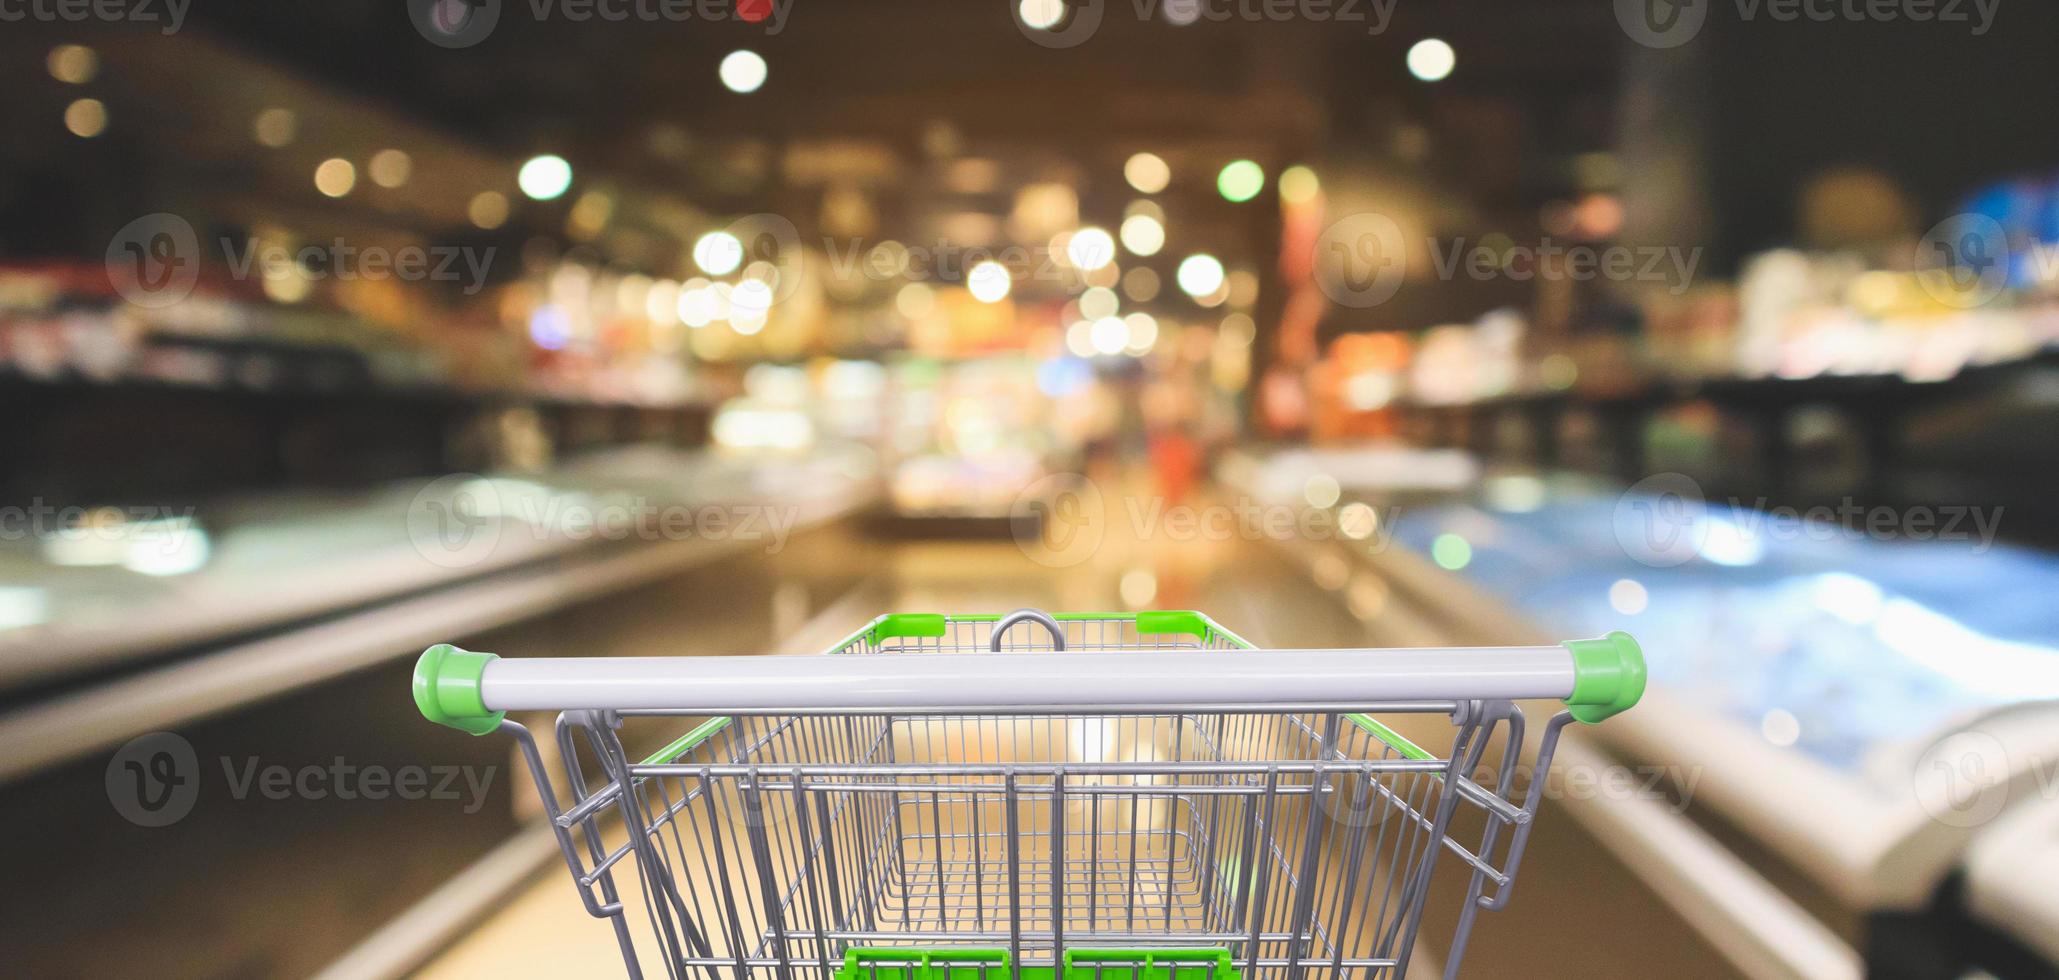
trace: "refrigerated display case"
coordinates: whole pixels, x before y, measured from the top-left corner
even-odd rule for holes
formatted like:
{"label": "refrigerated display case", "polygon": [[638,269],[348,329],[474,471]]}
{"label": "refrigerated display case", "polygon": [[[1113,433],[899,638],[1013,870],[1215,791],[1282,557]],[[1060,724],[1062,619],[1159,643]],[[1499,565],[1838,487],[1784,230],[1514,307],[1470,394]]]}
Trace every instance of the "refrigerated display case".
{"label": "refrigerated display case", "polygon": [[[1233,454],[1218,471],[1227,487],[1262,506],[1295,510],[1299,533],[1269,540],[1305,570],[1314,591],[1336,594],[1367,631],[1384,642],[1410,644],[1529,642],[1553,629],[1531,611],[1514,607],[1482,585],[1452,575],[1473,563],[1469,544],[1396,530],[1424,514],[1444,514],[1470,507],[1525,513],[1543,506],[1554,493],[1544,480],[1525,475],[1483,475],[1475,459],[1460,452],[1381,445],[1316,451],[1285,450],[1269,455]],[[1584,830],[1580,853],[1604,854],[1657,900],[1611,908],[1627,931],[1657,933],[1676,917],[1721,970],[1752,976],[1852,977],[1865,975],[1862,960],[1849,937],[1821,919],[1748,856],[1687,816],[1668,782],[1685,773],[1698,785],[1703,747],[1686,747],[1670,755],[1637,759],[1619,756],[1584,730],[1570,733],[1563,750],[1590,784],[1585,791],[1571,784],[1553,789],[1553,798]],[[1666,711],[1702,712],[1689,703],[1671,707]],[[1573,900],[1603,901],[1595,891]]]}
{"label": "refrigerated display case", "polygon": [[51,506],[19,516],[48,523],[47,532],[0,537],[0,688],[41,685],[308,619],[422,593],[599,546],[736,536],[736,522],[696,527],[708,508],[747,509],[817,517],[852,506],[870,494],[869,451],[834,443],[799,457],[642,447],[590,453],[537,473],[504,472],[399,481],[363,490],[247,493],[181,506]]}
{"label": "refrigerated display case", "polygon": [[1691,796],[1780,856],[1842,904],[1861,914],[1913,912],[1927,906],[1991,819],[2035,797],[2039,761],[2059,754],[2059,611],[2059,558],[1993,541],[1882,540],[1842,525],[1711,503],[1665,488],[1617,492],[1588,480],[1488,479],[1470,499],[1399,511],[1391,529],[1395,542],[1462,576],[1546,628],[1633,628],[1649,639],[1655,702],[1666,705],[1601,736],[1612,748],[1639,759],[1692,760],[1699,776]]}

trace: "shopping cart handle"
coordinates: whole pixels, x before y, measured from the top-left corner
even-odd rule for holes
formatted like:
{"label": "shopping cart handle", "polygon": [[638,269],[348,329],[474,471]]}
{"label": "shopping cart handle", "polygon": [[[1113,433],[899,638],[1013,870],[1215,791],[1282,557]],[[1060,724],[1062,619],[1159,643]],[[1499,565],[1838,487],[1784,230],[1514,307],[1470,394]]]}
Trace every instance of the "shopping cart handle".
{"label": "shopping cart handle", "polygon": [[438,644],[428,648],[419,658],[413,676],[412,693],[419,710],[430,721],[476,735],[484,735],[497,730],[506,712],[489,710],[482,700],[482,679],[486,665],[499,658],[495,654],[465,651],[450,644]]}
{"label": "shopping cart handle", "polygon": [[1628,710],[1639,702],[1647,686],[1647,666],[1639,644],[1630,634],[1619,630],[1595,639],[1565,641],[1562,645],[1572,653],[1575,667],[1575,684],[1573,693],[1564,699],[1570,713],[1581,723],[1595,724]]}
{"label": "shopping cart handle", "polygon": [[427,649],[416,666],[413,697],[426,718],[476,735],[492,731],[510,710],[616,710],[719,715],[840,711],[919,712],[947,709],[1053,711],[1203,706],[1226,711],[1335,708],[1362,710],[1388,705],[1508,699],[1562,699],[1578,721],[1594,724],[1634,706],[1645,690],[1646,668],[1639,646],[1625,632],[1553,646],[1451,648],[1192,651],[1085,650],[1060,653],[636,658],[504,659],[443,644]]}

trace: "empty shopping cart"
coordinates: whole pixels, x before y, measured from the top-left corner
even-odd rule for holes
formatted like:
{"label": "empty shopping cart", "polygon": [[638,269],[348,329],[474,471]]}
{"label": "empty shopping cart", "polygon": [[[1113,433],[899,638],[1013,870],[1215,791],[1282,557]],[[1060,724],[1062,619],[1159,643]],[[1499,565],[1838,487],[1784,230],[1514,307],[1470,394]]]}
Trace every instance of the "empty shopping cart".
{"label": "empty shopping cart", "polygon": [[[1197,612],[1060,614],[1024,610],[1004,616],[883,615],[821,657],[502,659],[441,644],[421,656],[413,694],[427,718],[475,734],[503,731],[517,739],[587,911],[610,922],[630,974],[741,980],[1230,980],[1403,977],[1430,894],[1447,890],[1461,903],[1442,962],[1454,974],[1477,912],[1507,903],[1558,736],[1570,721],[1598,722],[1635,704],[1645,687],[1643,656],[1627,634],[1544,647],[1258,650]],[[511,712],[557,711],[554,765]],[[1549,699],[1569,706],[1530,738],[1517,699]],[[656,723],[690,730],[639,761],[626,752]]]}

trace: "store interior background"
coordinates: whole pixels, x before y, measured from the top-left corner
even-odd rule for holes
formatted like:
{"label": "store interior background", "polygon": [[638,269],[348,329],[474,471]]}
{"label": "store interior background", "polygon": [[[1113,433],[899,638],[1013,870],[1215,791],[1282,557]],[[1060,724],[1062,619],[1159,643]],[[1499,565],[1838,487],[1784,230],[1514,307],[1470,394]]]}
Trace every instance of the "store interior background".
{"label": "store interior background", "polygon": [[[2050,82],[2059,7],[2011,1],[1959,21],[1786,20],[1712,2],[1698,35],[1674,48],[1638,44],[1601,0],[1402,0],[1384,25],[1249,6],[1013,3],[741,1],[702,21],[576,19],[558,7],[503,3],[491,36],[464,48],[431,43],[402,3],[192,5],[179,29],[34,17],[0,25],[0,514],[1,947],[33,976],[553,975],[614,968],[610,940],[533,850],[535,806],[504,745],[428,726],[403,694],[413,653],[443,639],[512,656],[801,652],[884,611],[1199,608],[1264,645],[1439,645],[1636,632],[1652,658],[1653,699],[1577,740],[1575,763],[1628,774],[1622,789],[1553,797],[1515,905],[1482,919],[1466,976],[2059,976],[2059,504],[2059,98]],[[466,765],[499,772],[477,801],[275,798],[230,792],[237,766],[328,764]],[[204,778],[192,814],[159,828],[124,815],[110,759],[135,737],[163,730],[194,745]],[[137,292],[168,214],[193,230],[190,294]],[[619,506],[721,516],[724,523],[606,533],[566,516]],[[363,274],[365,252],[414,249],[437,275]],[[1565,250],[1630,257],[1622,275],[1577,275]],[[1053,42],[1092,7],[1103,20],[1080,44]],[[1613,946],[1584,933],[1597,918],[1625,924]],[[237,265],[273,248],[316,262]]]}

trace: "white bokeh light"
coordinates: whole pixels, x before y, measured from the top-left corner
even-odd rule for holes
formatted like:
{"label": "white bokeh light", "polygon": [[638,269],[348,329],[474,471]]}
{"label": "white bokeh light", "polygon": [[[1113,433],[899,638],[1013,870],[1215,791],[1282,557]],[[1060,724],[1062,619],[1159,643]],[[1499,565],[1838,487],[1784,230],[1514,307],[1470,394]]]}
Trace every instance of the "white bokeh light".
{"label": "white bokeh light", "polygon": [[1093,287],[1083,292],[1078,301],[1079,312],[1082,317],[1089,320],[1096,320],[1116,315],[1120,308],[1119,298],[1112,290],[1101,287]]}
{"label": "white bokeh light", "polygon": [[1120,235],[1123,246],[1133,254],[1146,257],[1156,255],[1163,247],[1165,240],[1165,227],[1155,218],[1146,214],[1138,214],[1127,217],[1120,228]]}
{"label": "white bokeh light", "polygon": [[1132,187],[1141,193],[1154,194],[1164,190],[1168,186],[1171,174],[1169,166],[1165,160],[1153,153],[1141,152],[1129,157],[1124,169],[1125,178]]}
{"label": "white bokeh light", "polygon": [[978,263],[967,273],[966,286],[974,298],[984,303],[996,303],[1007,297],[1012,285],[1012,277],[1007,267],[996,261],[989,260]]}
{"label": "white bokeh light", "polygon": [[1412,76],[1427,82],[1436,82],[1448,77],[1455,67],[1455,51],[1446,41],[1432,37],[1418,42],[1407,52],[1407,64]]}
{"label": "white bokeh light", "polygon": [[1616,612],[1627,616],[1640,614],[1648,607],[1649,599],[1648,590],[1638,581],[1626,578],[1618,580],[1612,584],[1608,592],[1609,603]]}
{"label": "white bokeh light", "polygon": [[1090,337],[1093,348],[1097,353],[1109,355],[1121,353],[1129,341],[1129,328],[1127,323],[1120,318],[1110,316],[1092,322]]}
{"label": "white bokeh light", "polygon": [[573,172],[569,163],[563,158],[555,155],[547,154],[534,157],[523,164],[518,173],[517,184],[526,196],[539,201],[551,200],[561,196],[569,189],[573,179]]}
{"label": "white bokeh light", "polygon": [[1205,253],[1197,253],[1183,260],[1177,270],[1176,279],[1182,291],[1193,297],[1205,297],[1215,293],[1224,286],[1225,271],[1220,261]]}
{"label": "white bokeh light", "polygon": [[1078,229],[1066,243],[1066,256],[1075,267],[1087,271],[1097,270],[1106,266],[1114,260],[1115,246],[1114,239],[1103,229],[1091,226]]}
{"label": "white bokeh light", "polygon": [[1049,30],[1057,26],[1065,15],[1065,0],[1021,0],[1017,8],[1018,16],[1023,24],[1034,29]]}
{"label": "white bokeh light", "polygon": [[763,57],[746,48],[732,52],[723,59],[718,68],[719,77],[725,87],[738,94],[749,94],[761,88],[767,79],[769,72],[767,64]]}
{"label": "white bokeh light", "polygon": [[696,265],[705,273],[717,276],[730,274],[740,266],[744,257],[742,244],[735,236],[725,231],[717,231],[705,234],[698,239],[693,248],[693,257]]}

